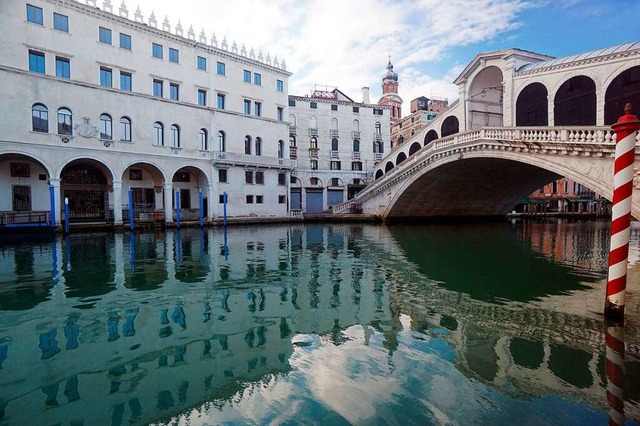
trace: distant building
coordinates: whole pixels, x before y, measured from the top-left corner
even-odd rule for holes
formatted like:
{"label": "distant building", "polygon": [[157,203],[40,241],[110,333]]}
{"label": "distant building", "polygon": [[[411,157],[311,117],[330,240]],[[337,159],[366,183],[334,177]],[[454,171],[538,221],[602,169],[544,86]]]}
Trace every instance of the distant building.
{"label": "distant building", "polygon": [[532,214],[544,213],[577,214],[610,215],[610,202],[593,191],[575,181],[566,178],[562,178],[540,188],[531,194],[518,205],[515,210],[519,213]]}
{"label": "distant building", "polygon": [[290,158],[297,161],[297,170],[293,172],[290,184],[291,210],[303,210],[307,213],[320,213],[332,206],[351,198],[371,180],[371,170],[374,165],[390,147],[390,120],[391,106],[371,104],[368,86],[362,89],[363,102],[357,102],[336,88],[316,87],[309,96],[289,96],[289,114],[290,129],[289,146]]}
{"label": "distant building", "polygon": [[398,74],[393,71],[393,66],[389,60],[387,67],[387,71],[382,80],[382,85],[383,95],[378,102],[378,105],[389,106],[391,110],[391,116],[390,121],[392,125],[396,124],[402,117],[401,107],[403,100],[398,94]]}
{"label": "distant building", "polygon": [[448,100],[445,98],[434,98],[430,99],[426,97],[423,96],[413,99],[410,104],[411,114],[403,118],[391,127],[391,147],[393,148],[402,144],[416,134],[423,126],[427,125],[429,121],[435,119],[437,115],[448,107]]}

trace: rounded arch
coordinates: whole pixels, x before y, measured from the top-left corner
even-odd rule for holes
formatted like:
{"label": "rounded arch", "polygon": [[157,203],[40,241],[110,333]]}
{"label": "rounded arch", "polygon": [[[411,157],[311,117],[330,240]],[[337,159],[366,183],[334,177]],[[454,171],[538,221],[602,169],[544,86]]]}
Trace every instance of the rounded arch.
{"label": "rounded arch", "polygon": [[307,182],[307,186],[314,187],[322,187],[324,186],[322,181],[320,178],[314,177],[310,177]]}
{"label": "rounded arch", "polygon": [[100,139],[109,140],[113,140],[113,121],[111,115],[106,113],[102,113],[99,118],[100,126]]}
{"label": "rounded arch", "polygon": [[53,168],[46,162],[35,155],[27,152],[19,151],[2,151],[0,154],[0,162],[5,161],[17,160],[18,161],[32,161],[42,167],[46,171],[48,178],[56,177],[53,173]]}
{"label": "rounded arch", "polygon": [[438,139],[438,134],[436,130],[432,129],[426,133],[424,140],[424,146],[425,146],[434,140]]}
{"label": "rounded arch", "polygon": [[[123,181],[127,180],[127,171],[131,168],[138,168],[146,170],[149,174],[154,176],[154,181],[157,185],[161,185],[162,183],[167,182],[167,177],[165,173],[161,167],[156,163],[150,161],[144,160],[146,161],[132,161],[125,165],[120,175],[120,180]],[[160,179],[155,179],[158,177]]]}
{"label": "rounded arch", "polygon": [[62,200],[68,200],[70,222],[82,222],[103,221],[107,219],[107,212],[110,206],[109,195],[115,175],[113,171],[108,165],[97,159],[82,157],[71,160],[64,165],[60,172],[60,185]]}
{"label": "rounded arch", "polygon": [[[179,173],[186,172],[190,173],[196,177],[199,178],[196,182],[192,182],[203,188],[211,181],[210,178],[209,173],[206,172],[204,168],[203,168],[198,165],[184,163],[174,170],[172,174],[171,182],[176,182]],[[204,180],[200,179],[204,177]],[[197,175],[200,174],[200,176]]]}
{"label": "rounded arch", "polygon": [[554,98],[554,126],[573,125],[596,125],[596,85],[593,79],[584,75],[579,75],[570,78],[564,81],[557,91]]}
{"label": "rounded arch", "polygon": [[254,154],[257,156],[261,156],[262,154],[262,141],[261,137],[256,137],[255,140],[255,147]]}
{"label": "rounded arch", "polygon": [[224,152],[226,151],[226,134],[224,131],[220,130],[217,134],[218,142],[218,147],[217,147],[219,151]]}
{"label": "rounded arch", "polygon": [[57,133],[61,135],[73,135],[73,117],[71,109],[63,106],[57,110]]}
{"label": "rounded arch", "polygon": [[393,162],[390,161],[386,163],[385,168],[385,173],[387,173],[392,170],[395,166]]}
{"label": "rounded arch", "polygon": [[251,155],[252,147],[252,137],[249,135],[245,135],[244,144],[244,154],[249,155]]}
{"label": "rounded arch", "polygon": [[[471,82],[468,91],[468,109],[469,125],[468,129],[472,129],[482,127],[503,127],[503,74],[501,69],[496,66],[488,66],[476,74]],[[441,132],[442,137],[448,136]]]}
{"label": "rounded arch", "polygon": [[459,133],[459,122],[457,117],[453,115],[446,117],[442,123],[441,128],[441,132],[442,138],[455,134]]}
{"label": "rounded arch", "polygon": [[290,187],[300,188],[302,187],[302,183],[300,179],[298,177],[292,176],[290,178]]}
{"label": "rounded arch", "polygon": [[384,173],[382,169],[378,169],[380,170],[377,170],[375,176],[375,180],[377,180],[383,177]]}
{"label": "rounded arch", "polygon": [[104,173],[108,182],[112,182],[117,175],[113,169],[107,163],[102,160],[95,157],[89,156],[80,156],[69,159],[61,165],[57,172],[56,177],[62,179],[62,173],[65,168],[81,163],[87,163],[91,164],[95,163],[98,168]]}
{"label": "rounded arch", "polygon": [[296,116],[294,114],[290,114],[289,117],[289,119],[290,125],[295,127],[296,125]]}
{"label": "rounded arch", "polygon": [[32,131],[36,132],[49,133],[49,117],[48,108],[42,103],[37,102],[32,105]]}
{"label": "rounded arch", "polygon": [[207,130],[205,128],[201,128],[198,133],[199,147],[200,150],[204,151],[208,151],[209,147],[209,142],[208,144],[209,139]]}
{"label": "rounded arch", "polygon": [[396,166],[399,165],[406,160],[407,156],[404,152],[401,152],[397,155],[396,160]]}
{"label": "rounded arch", "polygon": [[415,153],[421,149],[422,147],[419,142],[414,142],[411,146],[409,150],[409,156],[413,155]]}
{"label": "rounded arch", "polygon": [[130,117],[126,116],[122,116],[120,119],[120,128],[119,126],[120,134],[120,141],[128,142],[132,142],[132,121]]}
{"label": "rounded arch", "polygon": [[548,92],[547,88],[543,83],[535,82],[526,86],[518,95],[516,103],[516,126],[548,126]]}
{"label": "rounded arch", "polygon": [[170,146],[173,148],[181,148],[181,131],[180,126],[176,124],[172,124],[170,128]]}
{"label": "rounded arch", "polygon": [[343,180],[337,177],[333,177],[327,180],[327,187],[340,187],[344,186],[344,184]]}
{"label": "rounded arch", "polygon": [[616,75],[607,87],[605,94],[605,113],[604,124],[609,125],[616,123],[618,118],[624,114],[624,107],[626,103],[631,103],[635,110],[634,113],[637,115],[640,105],[640,65],[626,69]]}

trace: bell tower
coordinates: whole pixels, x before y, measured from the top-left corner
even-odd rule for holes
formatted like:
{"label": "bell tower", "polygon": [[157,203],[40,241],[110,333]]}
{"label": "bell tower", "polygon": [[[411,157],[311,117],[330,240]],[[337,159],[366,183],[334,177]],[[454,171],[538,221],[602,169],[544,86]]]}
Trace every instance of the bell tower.
{"label": "bell tower", "polygon": [[380,105],[384,105],[391,106],[391,115],[390,120],[392,125],[400,121],[402,115],[401,113],[402,99],[398,94],[398,74],[393,70],[393,66],[389,58],[388,66],[386,67],[387,71],[382,79],[382,86],[383,94],[378,103]]}

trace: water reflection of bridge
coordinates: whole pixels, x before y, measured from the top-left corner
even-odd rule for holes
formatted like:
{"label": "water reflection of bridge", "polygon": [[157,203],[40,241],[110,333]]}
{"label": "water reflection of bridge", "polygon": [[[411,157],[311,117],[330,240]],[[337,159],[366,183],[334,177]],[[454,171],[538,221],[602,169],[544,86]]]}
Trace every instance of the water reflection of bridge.
{"label": "water reflection of bridge", "polygon": [[[150,422],[161,415],[167,418],[204,402],[223,404],[247,391],[242,383],[273,383],[290,369],[288,361],[296,349],[291,338],[296,334],[320,334],[337,343],[343,330],[355,324],[369,325],[384,336],[385,345],[393,355],[402,312],[411,317],[413,330],[428,333],[437,328],[449,329],[446,340],[456,352],[456,362],[465,373],[504,390],[514,381],[528,394],[541,395],[558,391],[571,392],[601,407],[605,403],[602,366],[604,357],[603,326],[598,319],[518,305],[489,303],[436,285],[423,265],[405,257],[406,241],[401,234],[382,227],[297,227],[231,230],[227,246],[221,231],[137,235],[132,242],[127,235],[78,237],[34,246],[6,245],[0,253],[3,285],[0,294],[0,367],[0,401],[6,419],[13,423],[85,421],[89,425],[110,417],[114,424]],[[626,352],[634,358],[640,356],[638,344],[630,343]],[[562,362],[569,353],[576,360],[569,370]],[[570,270],[542,260],[556,269],[570,278]],[[632,361],[627,370],[637,371],[638,361]],[[639,391],[631,389],[632,399],[637,402]],[[628,333],[629,341],[639,341],[633,333]],[[537,254],[523,246],[523,253]]]}

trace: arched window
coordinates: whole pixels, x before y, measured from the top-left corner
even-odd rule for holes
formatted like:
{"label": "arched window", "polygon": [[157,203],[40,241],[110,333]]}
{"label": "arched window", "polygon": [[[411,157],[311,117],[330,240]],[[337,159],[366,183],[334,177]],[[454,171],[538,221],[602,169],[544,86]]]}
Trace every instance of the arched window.
{"label": "arched window", "polygon": [[127,117],[121,117],[120,122],[120,140],[123,141],[130,142],[132,141],[131,126],[131,120]]}
{"label": "arched window", "polygon": [[554,101],[554,126],[575,125],[596,125],[596,86],[594,81],[590,78],[583,75],[579,75],[571,78],[563,83],[556,93]]}
{"label": "arched window", "polygon": [[313,137],[310,140],[310,148],[313,149],[318,149],[318,143],[317,138]]}
{"label": "arched window", "polygon": [[155,122],[153,128],[154,126],[154,139],[153,144],[157,146],[164,146],[164,127],[162,123],[160,122]]}
{"label": "arched window", "polygon": [[309,128],[312,129],[317,129],[317,118],[314,116],[312,116],[309,120]]}
{"label": "arched window", "polygon": [[58,134],[63,135],[73,135],[73,125],[72,114],[70,110],[66,108],[60,108],[57,114]]}
{"label": "arched window", "polygon": [[353,131],[360,131],[359,125],[359,121],[358,120],[354,120],[353,123]]}
{"label": "arched window", "polygon": [[339,145],[338,140],[337,138],[333,138],[331,144],[332,142],[331,149],[333,151],[338,151],[339,149]]}
{"label": "arched window", "polygon": [[333,130],[337,131],[338,129],[338,122],[337,118],[332,118],[331,123],[331,130]]}
{"label": "arched window", "polygon": [[100,139],[108,140],[112,140],[112,121],[111,117],[107,114],[102,114],[99,119],[100,123]]}
{"label": "arched window", "polygon": [[290,147],[296,147],[296,137],[294,135],[290,135],[289,139],[290,143]]}
{"label": "arched window", "polygon": [[180,133],[180,129],[178,125],[174,124],[170,127],[170,146],[174,148],[180,148],[181,144]]}
{"label": "arched window", "polygon": [[262,141],[260,137],[256,137],[255,142],[255,155],[257,156],[261,156],[262,150],[261,151],[262,145]]}
{"label": "arched window", "polygon": [[203,128],[199,130],[199,149],[205,151],[209,150],[208,149],[208,135],[207,130]]}
{"label": "arched window", "polygon": [[48,133],[48,110],[46,106],[39,103],[37,103],[32,106],[32,131],[37,132],[41,132]]}
{"label": "arched window", "polygon": [[373,145],[373,152],[376,153],[383,153],[383,143],[380,141],[376,141]]}
{"label": "arched window", "polygon": [[541,83],[535,82],[526,86],[518,96],[516,103],[516,126],[548,126],[548,93],[546,87]]}
{"label": "arched window", "polygon": [[251,153],[251,146],[252,138],[248,135],[245,136],[244,148],[244,152],[246,155],[250,155]]}
{"label": "arched window", "polygon": [[456,116],[448,116],[443,122],[441,126],[441,137],[446,137],[455,134],[459,132],[459,122]]}
{"label": "arched window", "polygon": [[360,150],[360,141],[358,139],[354,139],[353,142],[353,152],[359,152]]}
{"label": "arched window", "polygon": [[224,152],[226,151],[226,136],[224,132],[223,131],[219,131],[218,134],[218,147],[219,151]]}
{"label": "arched window", "polygon": [[376,122],[375,125],[375,132],[376,134],[380,134],[381,132],[381,124],[380,122]]}
{"label": "arched window", "polygon": [[289,117],[289,121],[291,126],[296,126],[296,118],[294,114],[290,114]]}
{"label": "arched window", "polygon": [[278,158],[284,158],[284,142],[283,140],[279,140],[278,143],[278,150],[277,155],[278,153]]}

